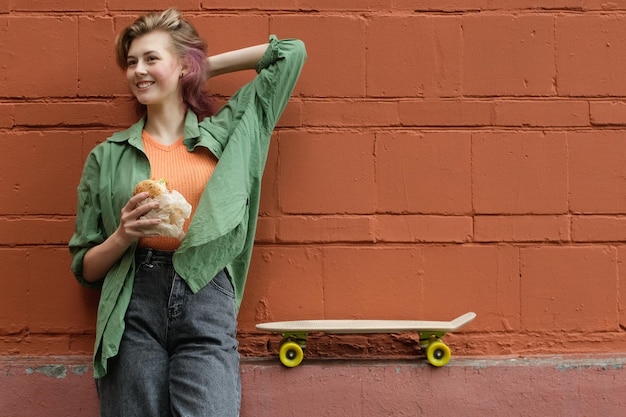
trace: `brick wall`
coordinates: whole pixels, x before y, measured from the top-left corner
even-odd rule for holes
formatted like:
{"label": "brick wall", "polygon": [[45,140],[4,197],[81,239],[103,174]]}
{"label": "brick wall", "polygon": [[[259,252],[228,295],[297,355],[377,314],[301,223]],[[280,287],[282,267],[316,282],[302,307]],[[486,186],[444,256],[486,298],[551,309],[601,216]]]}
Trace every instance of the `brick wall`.
{"label": "brick wall", "polygon": [[[447,338],[456,355],[604,354],[626,350],[626,276],[621,266],[626,250],[626,2],[592,0],[516,1],[298,0],[218,0],[207,2],[177,1],[209,43],[212,54],[265,41],[269,33],[304,39],[310,56],[294,95],[275,133],[263,182],[263,198],[255,253],[239,324],[242,355],[252,357],[275,355],[275,337],[254,331],[258,321],[315,318],[447,319],[474,310],[479,317],[462,332]],[[78,287],[69,271],[70,258],[66,246],[73,229],[77,184],[86,154],[96,143],[135,121],[122,72],[114,65],[114,34],[141,12],[171,5],[163,0],[138,1],[94,0],[51,2],[40,0],[0,0],[0,307],[0,356],[86,355],[91,352],[98,293]],[[321,339],[312,356],[357,357],[409,355],[416,349],[413,338],[367,338]],[[218,103],[254,74],[232,74],[210,81]]]}

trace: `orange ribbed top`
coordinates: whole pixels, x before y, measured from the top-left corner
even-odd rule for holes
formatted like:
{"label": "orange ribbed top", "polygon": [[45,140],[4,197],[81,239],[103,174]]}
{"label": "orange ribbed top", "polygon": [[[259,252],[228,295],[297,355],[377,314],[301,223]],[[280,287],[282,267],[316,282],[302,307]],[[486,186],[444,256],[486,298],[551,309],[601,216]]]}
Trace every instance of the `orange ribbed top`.
{"label": "orange ribbed top", "polygon": [[[182,194],[192,207],[191,218],[185,221],[183,228],[186,232],[204,189],[217,164],[217,158],[207,149],[203,147],[198,147],[192,152],[188,152],[183,143],[183,137],[179,138],[174,144],[166,146],[159,143],[144,130],[142,136],[145,151],[151,165],[151,179],[157,179],[166,178],[170,190],[175,190]],[[168,237],[152,237],[139,239],[139,246],[162,250],[172,251],[177,249],[180,243],[179,239]]]}

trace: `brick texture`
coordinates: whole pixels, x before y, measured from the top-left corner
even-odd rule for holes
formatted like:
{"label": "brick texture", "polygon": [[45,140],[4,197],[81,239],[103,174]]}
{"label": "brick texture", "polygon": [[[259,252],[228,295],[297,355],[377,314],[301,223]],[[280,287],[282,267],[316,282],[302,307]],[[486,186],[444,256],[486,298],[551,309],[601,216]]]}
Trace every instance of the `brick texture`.
{"label": "brick texture", "polygon": [[622,48],[626,47],[625,38],[626,28],[624,24],[625,19],[623,15],[609,15],[584,15],[562,16],[556,18],[556,40],[559,47],[556,51],[556,55],[558,74],[557,78],[559,94],[566,96],[622,96],[626,91],[626,80],[620,76],[626,68],[626,61],[623,57]]}
{"label": "brick texture", "polygon": [[463,18],[464,50],[463,84],[462,90],[465,95],[492,96],[548,96],[555,95],[556,66],[554,60],[554,17],[547,15],[515,15],[497,14],[495,15],[474,15]]}
{"label": "brick texture", "polygon": [[569,161],[570,207],[573,212],[590,214],[607,213],[620,214],[626,210],[626,194],[623,190],[626,185],[626,162],[622,156],[626,150],[626,145],[622,139],[624,133],[617,131],[608,131],[604,132],[577,132],[568,134]]}
{"label": "brick texture", "polygon": [[501,214],[555,214],[568,212],[567,185],[568,174],[567,145],[566,135],[562,133],[508,132],[488,133],[477,133],[472,136],[472,157],[473,203],[474,208],[478,213]]}
{"label": "brick texture", "polygon": [[[354,213],[373,213],[375,206],[375,170],[374,135],[370,133],[325,132],[321,133],[294,132],[281,134],[279,141],[280,188],[279,193],[280,206],[286,213],[313,213],[317,214]],[[344,175],[335,175],[340,170]]]}
{"label": "brick texture", "polygon": [[[304,39],[309,57],[301,78],[273,136],[262,184],[261,214],[249,280],[238,322],[243,355],[263,358],[276,337],[258,332],[254,325],[260,321],[314,318],[393,318],[445,320],[470,310],[479,315],[462,333],[449,336],[457,355],[610,354],[626,347],[626,158],[626,0],[513,0],[497,1],[321,0],[221,0],[205,2],[187,0],[176,2],[206,39],[211,54],[265,42],[270,34]],[[115,64],[113,46],[116,33],[144,11],[169,7],[166,1],[87,0],[55,1],[0,0],[0,337],[0,355],[90,354],[99,292],[80,288],[70,273],[67,243],[73,231],[77,185],[87,153],[111,134],[137,120],[123,73]],[[217,107],[255,74],[251,71],[210,79],[208,89]],[[349,351],[370,358],[371,340],[356,337],[318,350],[325,357],[340,357]],[[377,356],[394,356],[397,348],[415,349],[414,339],[401,337],[375,348]]]}
{"label": "brick texture", "polygon": [[[62,17],[44,17],[37,15],[30,17],[7,17],[0,14],[0,60],[3,64],[0,68],[0,99],[7,97],[17,97],[40,98],[76,96],[78,79],[76,60],[78,49],[78,21],[74,16]],[[45,33],[45,41],[35,34]]]}
{"label": "brick texture", "polygon": [[382,132],[376,135],[376,169],[377,211],[385,213],[447,214],[466,214],[471,212],[472,206],[471,161],[471,137],[469,133],[461,132]]}
{"label": "brick texture", "polygon": [[523,248],[520,255],[522,280],[521,287],[522,326],[528,330],[547,329],[557,331],[606,331],[618,329],[619,317],[617,309],[618,295],[617,254],[615,248],[595,247],[549,248]]}
{"label": "brick texture", "polygon": [[461,62],[462,48],[461,21],[456,17],[408,16],[382,16],[372,18],[368,25],[367,38],[367,92],[369,96],[416,97],[458,96],[461,88]]}

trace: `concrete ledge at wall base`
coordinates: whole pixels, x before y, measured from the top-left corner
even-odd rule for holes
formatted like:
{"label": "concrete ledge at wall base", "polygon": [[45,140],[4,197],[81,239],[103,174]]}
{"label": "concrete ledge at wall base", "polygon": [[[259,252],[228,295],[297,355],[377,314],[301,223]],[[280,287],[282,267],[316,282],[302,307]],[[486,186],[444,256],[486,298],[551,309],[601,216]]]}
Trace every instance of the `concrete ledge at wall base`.
{"label": "concrete ledge at wall base", "polygon": [[[277,358],[263,359],[243,359],[241,369],[243,388],[242,417],[344,416],[349,417],[415,416],[522,416],[579,417],[586,416],[623,417],[626,408],[626,354],[620,355],[513,357],[455,357],[444,368],[434,368],[422,361],[346,360],[308,360],[297,368],[289,369],[282,367]],[[98,417],[98,403],[89,357],[81,356],[61,357],[0,357],[0,417],[65,417],[69,416]]]}

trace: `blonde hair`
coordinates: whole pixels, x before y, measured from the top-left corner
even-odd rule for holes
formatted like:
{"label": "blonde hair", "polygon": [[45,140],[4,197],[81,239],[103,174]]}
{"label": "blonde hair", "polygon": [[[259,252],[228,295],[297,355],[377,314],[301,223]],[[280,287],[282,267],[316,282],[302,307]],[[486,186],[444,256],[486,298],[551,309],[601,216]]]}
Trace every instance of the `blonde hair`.
{"label": "blonde hair", "polygon": [[[201,118],[211,115],[211,102],[205,90],[205,83],[208,77],[207,44],[199,35],[195,28],[181,15],[180,11],[174,8],[170,8],[160,13],[151,13],[141,16],[119,33],[115,41],[116,59],[119,66],[124,70],[128,68],[127,57],[132,43],[135,39],[155,31],[161,31],[169,34],[175,53],[184,62],[186,69],[184,74],[180,81],[180,86],[184,102]],[[145,107],[138,102],[138,111],[145,112]]]}

